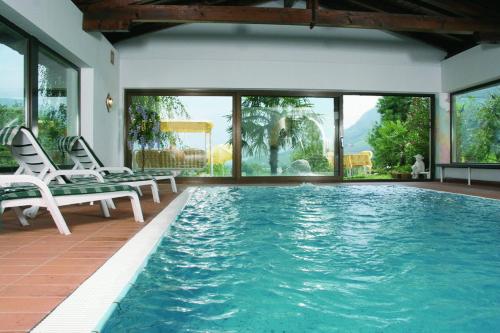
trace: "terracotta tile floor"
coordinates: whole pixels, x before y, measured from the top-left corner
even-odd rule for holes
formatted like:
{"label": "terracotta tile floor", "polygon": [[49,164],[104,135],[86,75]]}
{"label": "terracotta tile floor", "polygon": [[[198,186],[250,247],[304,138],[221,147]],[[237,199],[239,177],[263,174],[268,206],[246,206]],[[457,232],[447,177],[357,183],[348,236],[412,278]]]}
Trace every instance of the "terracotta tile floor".
{"label": "terracotta tile floor", "polygon": [[[129,200],[115,200],[116,210],[111,211],[111,219],[102,219],[98,205],[91,206],[87,205],[66,207],[61,210],[72,233],[69,237],[60,235],[49,215],[45,210],[33,221],[30,227],[21,227],[9,209],[3,216],[0,225],[0,332],[27,332],[40,321],[94,272],[125,243],[145,225],[134,222]],[[141,200],[144,217],[147,223],[177,195],[172,194],[169,185],[160,184],[161,204],[154,204],[150,193],[145,191],[144,196]]]}
{"label": "terracotta tile floor", "polygon": [[[128,240],[145,225],[134,222],[128,200],[116,200],[117,210],[112,211],[111,219],[102,219],[99,206],[75,206],[62,208],[62,212],[72,232],[70,236],[61,236],[46,211],[40,214],[30,227],[24,228],[19,225],[9,210],[2,218],[3,222],[0,226],[0,332],[25,332],[32,328],[94,272]],[[481,196],[500,199],[500,188],[496,187],[480,185],[467,186],[463,184],[431,182],[424,183],[402,183],[406,185]],[[150,193],[146,192],[141,201],[146,222],[148,222],[176,196],[170,192],[169,185],[160,185],[162,204],[153,204]],[[379,183],[348,183],[352,184],[381,184]]]}

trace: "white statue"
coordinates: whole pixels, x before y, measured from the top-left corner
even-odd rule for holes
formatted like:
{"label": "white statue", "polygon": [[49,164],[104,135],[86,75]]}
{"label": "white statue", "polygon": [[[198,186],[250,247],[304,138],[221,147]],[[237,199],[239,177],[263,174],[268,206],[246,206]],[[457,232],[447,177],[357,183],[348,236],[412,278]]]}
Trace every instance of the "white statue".
{"label": "white statue", "polygon": [[422,155],[418,154],[413,157],[417,160],[416,161],[412,167],[412,178],[414,179],[418,179],[420,173],[425,172],[425,169],[424,158]]}

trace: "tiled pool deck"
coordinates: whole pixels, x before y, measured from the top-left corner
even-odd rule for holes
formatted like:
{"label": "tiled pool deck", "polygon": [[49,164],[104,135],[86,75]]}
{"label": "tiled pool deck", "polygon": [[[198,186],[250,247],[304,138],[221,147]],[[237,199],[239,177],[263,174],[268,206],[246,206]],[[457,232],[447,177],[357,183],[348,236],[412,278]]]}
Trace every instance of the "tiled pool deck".
{"label": "tiled pool deck", "polygon": [[[117,210],[112,211],[111,219],[102,219],[98,206],[83,205],[63,208],[63,214],[72,232],[70,236],[59,235],[49,215],[45,211],[34,221],[32,227],[24,228],[19,226],[11,213],[7,212],[3,217],[3,223],[0,227],[0,332],[26,332],[38,323],[72,292],[145,225],[134,222],[129,201],[117,201]],[[500,188],[481,185],[466,186],[462,184],[433,182],[431,183],[409,183],[405,185],[500,199]],[[160,185],[162,204],[154,204],[148,191],[141,200],[146,223],[148,222],[176,197],[170,190],[169,185]]]}
{"label": "tiled pool deck", "polygon": [[[0,227],[0,332],[27,332],[45,317],[53,309],[101,266],[110,257],[146,224],[135,223],[129,200],[115,200],[116,210],[111,211],[111,218],[103,219],[98,205],[91,206],[87,205],[66,207],[61,210],[73,234],[65,237],[59,234],[49,215],[45,210],[32,222],[32,226],[25,228],[20,227],[10,210],[2,217],[3,223]],[[150,192],[145,192],[141,200],[145,221],[148,222],[176,197],[171,191],[168,185],[160,185],[161,204],[154,204]]]}

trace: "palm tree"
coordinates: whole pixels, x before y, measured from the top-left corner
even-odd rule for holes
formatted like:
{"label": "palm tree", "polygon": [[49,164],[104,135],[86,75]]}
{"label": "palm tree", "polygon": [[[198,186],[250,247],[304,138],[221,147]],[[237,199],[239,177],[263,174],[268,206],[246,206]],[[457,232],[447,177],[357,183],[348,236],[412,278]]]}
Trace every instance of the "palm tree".
{"label": "palm tree", "polygon": [[303,124],[310,121],[312,119],[319,120],[319,116],[311,109],[312,105],[307,98],[299,97],[248,96],[243,98],[242,107],[241,132],[242,142],[242,148],[250,156],[265,154],[269,153],[269,162],[272,175],[276,175],[278,167],[278,155],[279,149],[288,146],[294,147],[302,143],[305,133],[301,129]]}

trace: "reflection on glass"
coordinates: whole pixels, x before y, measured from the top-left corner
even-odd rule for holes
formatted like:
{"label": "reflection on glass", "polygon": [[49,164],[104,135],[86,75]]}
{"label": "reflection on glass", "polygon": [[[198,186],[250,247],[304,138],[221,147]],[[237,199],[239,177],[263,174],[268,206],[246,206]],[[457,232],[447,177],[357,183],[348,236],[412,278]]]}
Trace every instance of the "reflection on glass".
{"label": "reflection on glass", "polygon": [[288,97],[258,96],[243,96],[242,100],[241,113],[242,165],[242,176],[333,176],[335,172],[334,162],[335,158],[334,139],[335,132],[334,111],[334,98]]}
{"label": "reflection on glass", "polygon": [[453,162],[466,163],[500,163],[500,84],[459,94],[453,95],[453,128],[452,139]]}
{"label": "reflection on glass", "polygon": [[[0,128],[9,126],[25,124],[25,74],[27,46],[27,40],[23,37],[0,22]],[[0,146],[0,167],[16,166],[17,165],[10,155],[10,151],[5,146]]]}
{"label": "reflection on glass", "polygon": [[39,53],[38,76],[38,136],[42,146],[57,164],[70,164],[70,159],[59,151],[57,147],[57,140],[61,137],[74,135],[78,135],[78,71],[61,59],[41,46]]}
{"label": "reflection on glass", "polygon": [[347,95],[343,97],[344,135],[344,153],[343,160],[344,178],[353,179],[384,179],[397,178],[404,179],[411,178],[412,166],[415,162],[415,155],[422,155],[428,170],[430,159],[430,98],[426,97],[400,96],[371,96]]}
{"label": "reflection on glass", "polygon": [[[153,111],[159,114],[160,122],[160,128],[163,134],[160,142],[152,147],[143,148],[140,142],[129,142],[132,158],[132,167],[138,169],[143,168],[156,169],[175,169],[181,171],[181,176],[206,177],[232,177],[232,97],[228,96],[131,96],[131,107],[135,109],[140,106],[148,111]],[[128,128],[128,134],[138,129]]]}

